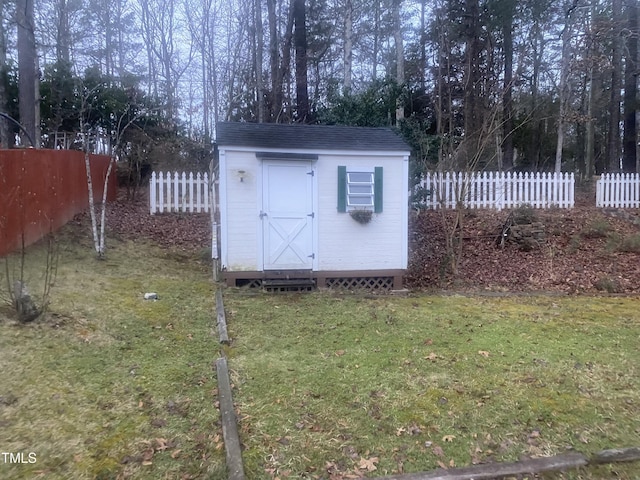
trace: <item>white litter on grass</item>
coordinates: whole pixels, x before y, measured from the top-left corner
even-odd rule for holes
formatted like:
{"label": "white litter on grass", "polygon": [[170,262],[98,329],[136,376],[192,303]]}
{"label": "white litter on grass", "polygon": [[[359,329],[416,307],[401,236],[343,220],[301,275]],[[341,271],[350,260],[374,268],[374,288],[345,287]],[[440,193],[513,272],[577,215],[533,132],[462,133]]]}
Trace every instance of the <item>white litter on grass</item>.
{"label": "white litter on grass", "polygon": [[144,299],[147,300],[158,300],[159,298],[157,293],[151,292],[149,293],[145,293],[144,295]]}

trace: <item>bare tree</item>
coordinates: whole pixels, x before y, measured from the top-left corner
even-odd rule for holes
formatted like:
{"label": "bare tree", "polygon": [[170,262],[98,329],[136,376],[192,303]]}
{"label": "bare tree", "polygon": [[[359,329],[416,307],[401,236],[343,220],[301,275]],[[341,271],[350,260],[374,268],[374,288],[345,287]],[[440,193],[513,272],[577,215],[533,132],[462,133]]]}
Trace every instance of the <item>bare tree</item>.
{"label": "bare tree", "polygon": [[503,41],[504,69],[503,90],[502,100],[503,106],[502,158],[502,168],[506,170],[512,169],[514,165],[514,152],[513,133],[514,123],[513,118],[514,114],[513,109],[513,56],[514,52],[513,41],[513,19],[515,12],[515,0],[504,0],[504,9],[501,13]]}
{"label": "bare tree", "polygon": [[[401,0],[393,0],[394,39],[396,54],[396,81],[399,87],[404,87],[405,79],[404,54],[402,31],[402,24],[400,12],[401,8]],[[403,120],[405,115],[404,108],[404,100],[401,95],[396,101],[396,121]]]}
{"label": "bare tree", "polygon": [[69,4],[67,0],[57,0],[56,5],[57,20],[58,22],[56,34],[56,55],[58,62],[70,63],[71,35],[69,19],[70,20]]}
{"label": "bare tree", "polygon": [[353,0],[345,0],[344,5],[344,12],[343,57],[343,63],[344,67],[343,72],[343,86],[344,92],[348,92],[351,90],[352,82],[353,48]]}
{"label": "bare tree", "polygon": [[480,85],[481,81],[480,72],[480,63],[482,60],[481,51],[480,28],[480,9],[478,0],[464,0],[464,32],[465,46],[464,69],[464,124],[465,140],[470,140],[471,145],[475,142],[482,125],[482,121]]}
{"label": "bare tree", "polygon": [[217,112],[217,86],[215,81],[216,75],[215,53],[216,49],[215,40],[215,30],[214,26],[218,17],[218,8],[212,0],[185,0],[184,8],[187,20],[187,24],[192,42],[198,51],[201,62],[200,69],[202,112],[203,140],[206,144],[210,144],[211,134],[211,111]]}
{"label": "bare tree", "polygon": [[587,180],[591,179],[595,171],[595,106],[597,98],[601,89],[598,86],[599,75],[596,71],[595,48],[595,39],[593,35],[596,12],[596,2],[593,2],[590,8],[589,19],[586,29],[587,37],[587,55],[592,59],[589,63],[589,67],[585,82],[587,89],[587,115],[585,129],[585,150],[584,175]]}
{"label": "bare tree", "polygon": [[[477,170],[487,153],[492,151],[492,140],[503,127],[499,119],[501,111],[500,105],[496,105],[484,118],[479,132],[475,137],[476,142],[471,149],[463,144],[457,147],[458,152],[454,149],[453,154],[447,159],[438,165],[438,170],[442,173],[457,170],[459,181],[455,183],[454,192],[455,205],[452,212],[447,209],[445,203],[445,191],[437,185],[432,193],[441,205],[440,212],[445,234],[446,262],[446,267],[454,277],[458,275],[460,261],[462,257],[463,243],[465,236],[465,226],[464,222],[466,211],[465,200],[469,192],[471,173]],[[460,158],[467,162],[461,165]]]}
{"label": "bare tree", "polygon": [[[7,32],[5,22],[6,14],[8,9],[7,0],[0,0],[0,112],[6,112],[7,106],[9,99],[5,86],[8,73],[7,56]],[[10,135],[9,120],[0,115],[0,149],[14,145]]]}
{"label": "bare tree", "polygon": [[276,106],[281,103],[281,96],[282,92],[281,87],[278,83],[280,76],[280,60],[278,44],[279,43],[276,10],[276,0],[266,0],[269,37],[269,56],[271,83],[271,117],[276,118],[280,108]]}
{"label": "bare tree", "polygon": [[295,56],[296,80],[296,103],[297,107],[296,111],[298,121],[305,123],[310,120],[310,112],[308,92],[307,52],[306,12],[305,0],[293,0],[293,13],[295,28],[294,34]]}
{"label": "bare tree", "polygon": [[[16,11],[18,59],[19,79],[19,99],[20,121],[35,143],[34,147],[38,148],[40,143],[39,124],[39,97],[38,92],[39,86],[35,37],[34,14],[34,5],[33,0],[17,0]],[[23,135],[23,144],[25,139]]]}
{"label": "bare tree", "polygon": [[256,87],[258,122],[261,123],[265,121],[265,102],[264,95],[263,72],[263,60],[264,38],[262,15],[262,5],[260,0],[254,0],[255,24],[255,36],[256,40],[255,49],[255,69]]}
{"label": "bare tree", "polygon": [[638,30],[638,4],[637,0],[627,0],[626,12],[627,24],[625,59],[624,112],[624,136],[623,141],[624,145],[623,166],[623,171],[629,173],[636,172],[637,154],[636,156],[637,142],[637,99],[638,89],[637,85],[638,69],[638,36],[640,32]]}
{"label": "bare tree", "polygon": [[143,36],[148,57],[150,82],[153,86],[153,94],[157,99],[160,91],[165,99],[165,112],[168,119],[176,120],[178,111],[178,101],[177,94],[179,80],[189,67],[193,57],[192,44],[186,58],[177,45],[176,33],[179,27],[179,18],[176,11],[176,0],[149,0],[140,2],[140,12]]}
{"label": "bare tree", "polygon": [[28,256],[24,240],[24,231],[22,237],[22,243],[17,260],[17,264],[10,265],[13,258],[8,254],[4,259],[4,273],[9,302],[15,310],[18,320],[23,323],[32,322],[45,314],[49,306],[51,290],[55,282],[59,258],[57,246],[53,233],[49,233],[46,237],[46,249],[44,265],[39,265],[42,271],[42,292],[38,295],[33,294],[27,284],[31,280],[27,278],[26,268],[28,261]]}
{"label": "bare tree", "polygon": [[378,70],[381,36],[381,25],[382,9],[381,0],[374,0],[373,5],[373,43],[371,63],[372,71],[371,79],[375,81],[378,76]]}
{"label": "bare tree", "polygon": [[568,104],[569,90],[569,73],[571,57],[571,40],[573,25],[572,18],[572,14],[576,7],[576,3],[566,8],[565,23],[561,34],[562,44],[562,50],[560,70],[559,95],[559,108],[557,124],[557,137],[555,161],[555,173],[560,173],[562,168],[562,155],[564,144],[565,129]]}
{"label": "bare tree", "polygon": [[89,124],[84,122],[90,113],[91,108],[90,99],[96,90],[105,85],[99,84],[84,95],[80,115],[80,130],[86,140],[84,144],[84,156],[88,196],[89,210],[94,248],[98,259],[104,259],[106,253],[105,234],[107,201],[109,180],[117,160],[123,149],[123,139],[126,132],[135,122],[149,112],[143,109],[135,113],[131,113],[131,105],[124,109],[123,113],[119,116],[115,131],[115,137],[112,141],[112,145],[110,158],[103,182],[102,197],[100,205],[100,217],[98,221],[90,159],[90,133],[87,129]]}
{"label": "bare tree", "polygon": [[622,39],[620,33],[622,25],[622,7],[621,0],[612,0],[612,15],[613,19],[612,28],[612,35],[611,82],[611,96],[609,108],[608,149],[607,153],[608,163],[608,170],[617,172],[620,168],[620,111],[621,97],[622,75]]}

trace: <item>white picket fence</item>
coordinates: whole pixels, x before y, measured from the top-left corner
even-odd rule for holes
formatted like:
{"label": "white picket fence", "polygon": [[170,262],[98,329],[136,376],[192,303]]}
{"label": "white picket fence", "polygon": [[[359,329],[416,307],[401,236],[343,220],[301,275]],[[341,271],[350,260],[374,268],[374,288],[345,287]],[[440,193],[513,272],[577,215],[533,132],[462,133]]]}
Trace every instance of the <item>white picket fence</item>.
{"label": "white picket fence", "polygon": [[507,172],[434,172],[426,175],[420,186],[430,193],[421,207],[430,209],[455,208],[459,199],[466,208],[485,208],[498,210],[526,205],[536,208],[573,208],[575,201],[575,179],[573,173]]}
{"label": "white picket fence", "polygon": [[607,173],[602,175],[596,184],[596,206],[600,208],[606,207],[623,208],[640,208],[640,174]]}
{"label": "white picket fence", "polygon": [[210,212],[209,180],[208,173],[198,173],[194,176],[193,171],[188,174],[175,172],[173,173],[153,172],[150,181],[150,214],[169,212]]}

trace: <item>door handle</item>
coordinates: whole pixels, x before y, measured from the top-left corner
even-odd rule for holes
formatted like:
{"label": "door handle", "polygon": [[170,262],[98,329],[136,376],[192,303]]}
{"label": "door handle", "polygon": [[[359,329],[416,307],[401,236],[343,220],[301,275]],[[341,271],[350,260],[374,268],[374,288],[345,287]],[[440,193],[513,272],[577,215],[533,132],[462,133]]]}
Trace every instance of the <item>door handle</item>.
{"label": "door handle", "polygon": [[259,215],[260,218],[262,219],[267,216],[268,216],[266,212],[261,211]]}

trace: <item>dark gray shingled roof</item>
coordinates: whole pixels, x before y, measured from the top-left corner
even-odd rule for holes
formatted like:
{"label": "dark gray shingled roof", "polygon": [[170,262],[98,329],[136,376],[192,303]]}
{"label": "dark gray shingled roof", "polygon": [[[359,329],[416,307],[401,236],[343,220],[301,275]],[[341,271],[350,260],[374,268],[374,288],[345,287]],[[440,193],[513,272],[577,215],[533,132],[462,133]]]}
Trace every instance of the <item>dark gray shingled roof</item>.
{"label": "dark gray shingled roof", "polygon": [[316,125],[222,122],[217,125],[217,143],[221,146],[252,147],[266,149],[313,149],[360,150],[393,151],[409,151],[410,147],[390,128],[351,127],[336,125]]}

